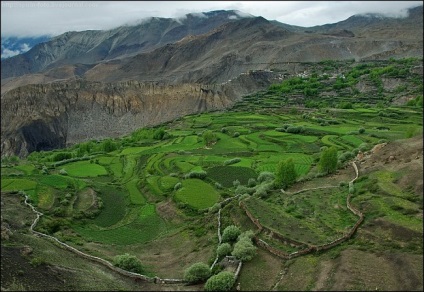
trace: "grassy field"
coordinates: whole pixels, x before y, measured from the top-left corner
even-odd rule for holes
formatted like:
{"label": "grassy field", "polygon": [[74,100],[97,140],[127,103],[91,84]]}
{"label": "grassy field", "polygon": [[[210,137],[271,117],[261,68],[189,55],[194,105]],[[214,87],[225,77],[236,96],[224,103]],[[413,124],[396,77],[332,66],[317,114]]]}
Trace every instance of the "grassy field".
{"label": "grassy field", "polygon": [[219,201],[219,194],[216,189],[211,186],[203,181],[199,179],[187,179],[182,182],[182,188],[175,193],[175,199],[191,206],[196,209],[204,209],[210,207],[214,204]]}

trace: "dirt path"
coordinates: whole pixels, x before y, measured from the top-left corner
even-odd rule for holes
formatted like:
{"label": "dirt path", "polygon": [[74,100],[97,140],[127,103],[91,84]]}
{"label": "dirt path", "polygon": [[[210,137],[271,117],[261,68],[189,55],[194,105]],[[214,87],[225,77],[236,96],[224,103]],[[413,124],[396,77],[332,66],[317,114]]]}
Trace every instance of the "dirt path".
{"label": "dirt path", "polygon": [[316,283],[314,288],[311,290],[314,291],[323,290],[328,279],[330,275],[331,270],[333,266],[333,264],[329,261],[325,261],[321,262],[320,274],[318,275],[318,279]]}

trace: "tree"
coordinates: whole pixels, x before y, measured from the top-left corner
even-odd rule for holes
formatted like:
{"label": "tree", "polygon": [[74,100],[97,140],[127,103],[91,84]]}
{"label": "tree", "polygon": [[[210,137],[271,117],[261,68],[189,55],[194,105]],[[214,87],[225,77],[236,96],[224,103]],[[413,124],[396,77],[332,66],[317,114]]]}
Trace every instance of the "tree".
{"label": "tree", "polygon": [[224,229],[222,236],[222,242],[232,242],[236,241],[238,237],[241,233],[240,229],[236,226],[234,225],[230,225]]}
{"label": "tree", "polygon": [[297,176],[293,159],[289,159],[284,161],[280,161],[277,166],[276,176],[275,181],[275,185],[284,189],[285,189],[290,186],[294,183],[296,182]]}
{"label": "tree", "polygon": [[123,255],[119,255],[115,256],[114,261],[114,265],[122,269],[132,272],[136,273],[140,273],[140,274],[144,272],[144,268],[141,263],[136,256],[130,255],[127,253]]}
{"label": "tree", "polygon": [[190,283],[197,283],[202,282],[209,278],[211,274],[211,271],[208,265],[204,263],[200,262],[194,264],[187,269],[185,271],[184,276],[184,280],[188,281]]}
{"label": "tree", "polygon": [[157,140],[161,140],[165,137],[166,133],[163,127],[159,127],[161,128],[156,129],[153,134],[153,139]]}
{"label": "tree", "polygon": [[256,252],[256,247],[253,245],[252,238],[255,234],[250,230],[243,233],[238,237],[238,241],[235,244],[232,253],[233,256],[242,261],[248,261],[252,259],[255,256]]}
{"label": "tree", "polygon": [[103,141],[102,145],[103,151],[107,152],[111,152],[117,149],[117,147],[116,143],[109,139],[108,139],[104,141]]}
{"label": "tree", "polygon": [[206,146],[210,146],[211,145],[218,140],[216,134],[209,130],[206,130],[203,134],[203,139],[205,143]]}
{"label": "tree", "polygon": [[234,274],[230,272],[226,271],[223,271],[209,278],[206,283],[204,289],[207,291],[230,291],[235,282]]}
{"label": "tree", "polygon": [[333,146],[329,148],[324,150],[321,154],[320,160],[319,163],[319,167],[322,172],[326,174],[330,174],[335,172],[337,168],[337,164],[338,160],[337,155],[337,149]]}
{"label": "tree", "polygon": [[230,244],[226,242],[219,245],[217,249],[217,254],[219,258],[223,257],[230,254],[232,252],[232,248]]}

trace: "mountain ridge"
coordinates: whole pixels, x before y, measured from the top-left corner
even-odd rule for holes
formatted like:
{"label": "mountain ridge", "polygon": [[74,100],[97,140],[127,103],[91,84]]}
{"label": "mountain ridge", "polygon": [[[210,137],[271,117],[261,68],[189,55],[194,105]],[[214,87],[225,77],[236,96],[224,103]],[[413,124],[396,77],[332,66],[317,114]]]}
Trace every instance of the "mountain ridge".
{"label": "mountain ridge", "polygon": [[[190,114],[211,109],[215,95],[226,101],[221,109],[231,105],[245,94],[264,89],[281,78],[279,71],[291,76],[301,73],[297,62],[320,62],[324,60],[353,60],[357,61],[386,60],[393,58],[422,57],[423,52],[422,35],[422,16],[418,12],[423,10],[421,5],[405,19],[386,18],[364,27],[360,22],[349,19],[342,23],[315,28],[315,31],[299,31],[288,26],[283,27],[261,17],[228,17],[238,15],[233,11],[212,11],[209,17],[189,16],[178,24],[173,20],[154,19],[141,24],[155,29],[159,33],[147,35],[143,38],[134,38],[140,31],[122,34],[119,28],[105,32],[93,31],[81,33],[75,32],[66,33],[21,55],[2,61],[2,134],[2,156],[18,154],[24,156],[38,147],[31,144],[43,143],[49,132],[39,128],[63,128],[64,136],[54,129],[52,136],[63,137],[65,142],[59,142],[61,138],[49,144],[62,147],[63,143],[67,144],[68,130],[74,126],[65,119],[52,121],[50,115],[42,116],[47,111],[66,117],[68,106],[61,112],[52,100],[61,96],[75,96],[75,92],[68,91],[76,84],[85,83],[89,88],[85,89],[88,95],[110,96],[108,86],[119,88],[126,82],[149,84],[168,89],[162,92],[165,97],[175,102],[167,104],[167,108],[160,108],[161,102],[151,106],[163,116],[154,119],[155,123],[161,123],[189,113],[183,106],[191,107]],[[33,97],[40,93],[30,84],[44,84],[42,88],[49,93],[49,101],[43,109],[43,99]],[[16,107],[12,104],[18,100],[33,100],[33,103],[21,103],[25,110],[33,115],[16,116]],[[95,101],[99,106],[98,116],[104,118],[111,98],[105,98]],[[130,93],[138,99],[162,99],[153,91]],[[32,143],[22,133],[23,129],[31,129],[44,133]],[[194,85],[207,91],[197,90],[185,97],[186,91],[176,89]],[[77,99],[75,107],[87,114],[92,107],[90,103],[77,104]],[[101,138],[102,124],[92,120],[99,131],[92,130],[93,138]],[[147,125],[147,119],[133,120],[132,126],[136,128]],[[207,29],[197,28],[194,22],[202,23],[213,18]],[[188,19],[194,21],[192,30],[179,25]],[[133,129],[123,127],[122,131],[114,130],[114,135],[124,134]],[[213,97],[204,103],[204,97],[207,92]],[[114,54],[120,50],[125,52],[117,58]],[[51,51],[47,50],[48,46],[58,48]],[[127,111],[123,103],[121,112]],[[79,142],[76,137],[71,143]],[[84,127],[89,127],[88,119]],[[209,91],[212,87],[219,90]],[[22,74],[13,78],[13,74]],[[167,42],[173,37],[175,41]],[[37,58],[37,63],[31,63]]]}

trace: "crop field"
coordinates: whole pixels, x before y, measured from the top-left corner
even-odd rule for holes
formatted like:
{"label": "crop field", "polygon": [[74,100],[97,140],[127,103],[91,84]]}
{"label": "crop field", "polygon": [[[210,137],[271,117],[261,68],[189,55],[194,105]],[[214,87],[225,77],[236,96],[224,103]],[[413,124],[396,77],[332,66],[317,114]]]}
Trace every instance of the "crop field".
{"label": "crop field", "polygon": [[219,183],[226,187],[230,187],[233,186],[233,181],[238,180],[242,185],[246,185],[250,177],[256,179],[258,175],[255,171],[250,168],[246,167],[236,166],[217,166],[209,169],[208,172],[209,177]]}
{"label": "crop field", "polygon": [[39,181],[42,184],[48,185],[55,188],[61,189],[65,189],[69,186],[72,186],[73,184],[73,179],[61,175],[57,175],[51,174],[53,175],[45,176],[41,177]]}
{"label": "crop field", "polygon": [[78,177],[93,177],[101,175],[106,175],[107,173],[106,169],[102,166],[97,164],[91,163],[87,161],[78,161],[80,162],[76,162],[68,164],[64,166],[65,171],[71,176]]}
{"label": "crop field", "polygon": [[[320,172],[319,162],[322,152],[330,147],[337,148],[337,173],[351,166],[341,158],[348,153],[353,160],[359,151],[366,152],[378,144],[422,135],[422,108],[411,106],[379,106],[375,104],[353,103],[352,108],[342,108],[334,101],[333,106],[317,107],[296,106],[281,92],[265,91],[243,99],[230,110],[191,115],[151,128],[141,129],[130,135],[114,139],[117,148],[110,152],[93,150],[89,158],[75,156],[78,148],[62,149],[60,153],[68,153],[74,159],[53,162],[54,152],[39,152],[35,159],[7,163],[1,167],[1,191],[6,192],[23,191],[30,196],[36,208],[45,213],[36,229],[60,237],[69,244],[82,243],[87,252],[99,254],[101,250],[135,254],[140,257],[149,253],[148,246],[157,249],[148,261],[153,263],[149,270],[164,269],[162,264],[154,264],[156,258],[166,262],[170,256],[169,265],[187,266],[194,258],[189,257],[180,263],[182,256],[199,252],[216,244],[216,212],[223,200],[240,195],[222,208],[222,226],[234,224],[255,231],[259,231],[238,203],[243,201],[247,209],[268,231],[259,234],[259,238],[274,248],[289,253],[299,250],[297,246],[282,243],[271,236],[271,232],[306,245],[327,244],[349,232],[359,219],[345,206],[349,190],[347,181],[335,181],[332,176]],[[422,200],[413,194],[413,186],[400,187],[398,182],[408,180],[399,172],[387,170],[371,173],[355,184],[351,203],[366,214],[366,226],[373,226],[378,217],[385,222],[418,234],[423,232],[420,204]],[[277,174],[277,164],[292,159],[297,179],[293,187],[299,190],[304,185],[319,187],[330,184],[334,187],[313,189],[296,193],[289,187],[283,189],[274,185],[265,177]],[[252,261],[268,268],[268,263],[278,261],[263,250]],[[258,286],[242,273],[240,280],[246,284],[245,289],[255,290]],[[316,258],[309,255],[291,267],[295,269]],[[296,288],[296,284],[286,280],[279,288]],[[212,143],[206,143],[205,134],[209,130],[213,136]],[[155,139],[154,134],[159,128],[167,134]],[[380,243],[361,243],[360,248],[376,246]],[[260,274],[248,263],[245,271]],[[315,102],[330,102],[332,97],[323,97],[324,101],[310,99]],[[314,279],[307,278],[309,290]],[[315,261],[311,270],[319,269]],[[185,238],[189,244],[174,238]],[[384,233],[376,227],[376,233]]]}
{"label": "crop field", "polygon": [[218,202],[219,196],[218,192],[210,185],[198,179],[187,179],[182,182],[182,188],[176,192],[175,196],[177,200],[187,204],[191,206],[196,209],[204,209],[210,207],[217,202]]}
{"label": "crop field", "polygon": [[11,191],[28,190],[35,189],[37,182],[32,180],[26,179],[2,179],[1,182],[1,189],[4,191]]}

